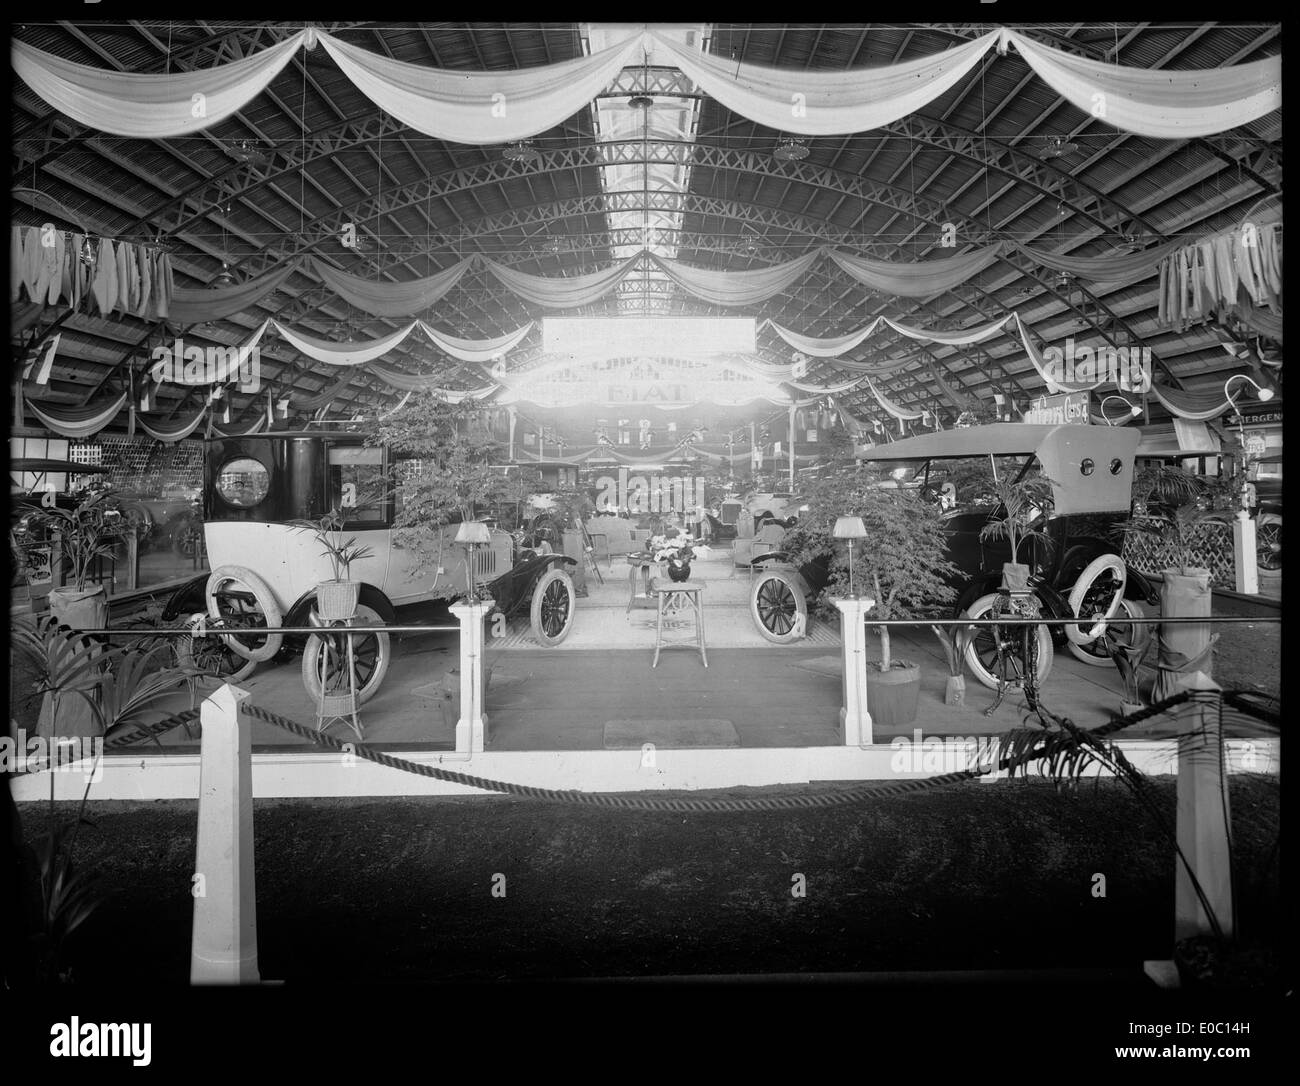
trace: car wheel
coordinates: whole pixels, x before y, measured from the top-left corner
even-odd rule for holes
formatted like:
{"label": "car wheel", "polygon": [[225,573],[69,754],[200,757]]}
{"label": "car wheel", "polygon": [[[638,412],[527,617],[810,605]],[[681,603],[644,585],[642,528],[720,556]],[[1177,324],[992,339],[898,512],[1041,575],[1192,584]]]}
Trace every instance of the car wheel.
{"label": "car wheel", "polygon": [[[1112,665],[1111,654],[1106,651],[1105,644],[1128,646],[1145,643],[1153,634],[1149,623],[1115,624],[1107,624],[1104,634],[1083,646],[1067,641],[1069,653],[1083,663],[1099,667],[1107,667]],[[1139,601],[1122,599],[1118,617],[1141,618],[1148,617],[1145,608]]]}
{"label": "car wheel", "polygon": [[780,570],[764,570],[757,578],[750,595],[751,614],[763,638],[778,644],[788,644],[805,638],[807,627],[807,605],[803,589],[790,574]]}
{"label": "car wheel", "polygon": [[[972,673],[982,685],[995,690],[999,688],[999,675],[1010,689],[1020,689],[1023,684],[1024,666],[1021,632],[1025,627],[1002,627],[980,626],[966,651],[966,662]],[[1054,649],[1048,626],[1042,625],[1032,627],[1037,637],[1037,677],[1040,688],[1050,672],[1054,657]],[[989,593],[975,601],[969,608],[966,616],[975,619],[988,618],[999,593]]]}
{"label": "car wheel", "polygon": [[[324,693],[332,696],[347,695],[348,689],[346,670],[346,644],[343,636],[324,633],[308,635],[301,663],[301,673],[304,686],[314,699],[319,699],[322,693],[321,674],[325,673]],[[353,638],[353,664],[358,704],[363,704],[377,693],[388,671],[392,656],[390,634],[378,633]],[[354,615],[361,625],[381,625],[385,621],[375,610],[364,604],[359,604]]]}
{"label": "car wheel", "polygon": [[1113,618],[1123,602],[1127,578],[1127,565],[1118,554],[1105,553],[1096,557],[1081,573],[1071,589],[1068,599],[1071,612],[1075,616],[1092,620],[1094,624],[1086,630],[1079,625],[1065,625],[1065,632],[1070,644],[1085,646],[1102,636],[1106,629],[1105,619]]}
{"label": "car wheel", "polygon": [[533,592],[530,615],[533,636],[544,646],[549,647],[560,644],[571,631],[576,609],[576,592],[572,578],[564,570],[553,568],[539,579]]}
{"label": "car wheel", "polygon": [[1273,571],[1281,570],[1282,520],[1280,515],[1270,513],[1261,515],[1257,518],[1256,525],[1258,568]]}
{"label": "car wheel", "polygon": [[[177,638],[176,654],[178,663],[182,666],[192,666],[202,670],[205,674],[222,682],[238,682],[250,676],[259,666],[257,661],[251,660],[232,650],[224,639],[210,634],[202,637]],[[196,626],[201,616],[196,616],[187,624],[192,628]]]}
{"label": "car wheel", "polygon": [[[260,629],[282,626],[282,614],[269,588],[260,577],[245,567],[228,565],[220,567],[209,575],[205,591],[208,615],[221,623],[223,628]],[[281,647],[283,635],[278,633],[255,635],[250,634],[223,634],[221,639],[233,651],[246,659],[259,662],[270,660]]]}

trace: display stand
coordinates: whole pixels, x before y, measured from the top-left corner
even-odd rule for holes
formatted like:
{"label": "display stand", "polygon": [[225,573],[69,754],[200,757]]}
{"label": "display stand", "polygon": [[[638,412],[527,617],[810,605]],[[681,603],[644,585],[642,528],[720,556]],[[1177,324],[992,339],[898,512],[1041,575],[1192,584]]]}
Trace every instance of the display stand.
{"label": "display stand", "polygon": [[[362,726],[359,720],[354,647],[354,635],[342,634],[347,682],[346,691],[338,693],[329,693],[328,678],[330,652],[326,650],[320,653],[320,693],[317,700],[317,731],[321,732],[336,723],[341,722],[353,730],[359,740],[363,738]],[[350,619],[342,622],[327,622],[311,612],[312,625],[335,627],[352,624]]]}

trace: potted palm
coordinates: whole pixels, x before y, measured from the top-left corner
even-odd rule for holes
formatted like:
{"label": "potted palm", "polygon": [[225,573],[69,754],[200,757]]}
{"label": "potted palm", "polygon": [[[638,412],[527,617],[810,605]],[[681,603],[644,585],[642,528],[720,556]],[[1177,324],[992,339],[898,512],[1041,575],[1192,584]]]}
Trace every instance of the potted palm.
{"label": "potted palm", "polygon": [[41,510],[34,518],[48,535],[56,536],[66,574],[66,583],[61,587],[52,589],[49,594],[50,611],[60,624],[77,630],[106,628],[108,623],[107,595],[103,584],[88,584],[92,569],[99,560],[112,555],[119,539],[120,513],[107,505],[108,491],[90,491],[70,509],[55,505]]}
{"label": "potted palm", "polygon": [[943,648],[949,672],[945,690],[945,705],[963,708],[965,701],[964,662],[968,648],[978,632],[978,628],[973,626],[942,626],[937,625],[930,627]]}
{"label": "potted palm", "polygon": [[1050,482],[1042,476],[1018,481],[1000,480],[993,486],[998,502],[998,511],[980,531],[981,543],[1005,538],[1010,548],[1010,562],[1004,562],[1002,587],[1021,598],[1028,593],[1029,565],[1020,561],[1023,546],[1030,544],[1023,556],[1029,558],[1033,543],[1038,542],[1050,547],[1051,541],[1047,534],[1035,525],[1045,510],[1049,508],[1051,499]]}
{"label": "potted palm", "polygon": [[301,530],[313,532],[322,546],[321,554],[329,559],[334,575],[333,579],[319,582],[316,587],[316,610],[320,618],[331,621],[343,621],[351,618],[355,613],[362,583],[349,579],[351,562],[371,557],[374,551],[368,546],[359,544],[355,537],[343,539],[343,518],[340,510],[334,509],[315,520],[300,520],[292,522],[293,526]]}

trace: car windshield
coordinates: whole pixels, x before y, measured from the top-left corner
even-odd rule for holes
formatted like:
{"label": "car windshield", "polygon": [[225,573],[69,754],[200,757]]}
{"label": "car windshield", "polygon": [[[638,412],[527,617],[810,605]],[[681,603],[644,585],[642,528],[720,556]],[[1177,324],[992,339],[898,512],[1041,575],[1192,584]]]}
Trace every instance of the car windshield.
{"label": "car windshield", "polygon": [[[998,503],[995,485],[997,481],[1014,480],[1020,478],[1030,454],[1013,456],[984,456],[930,461],[927,479],[925,462],[910,465],[899,485],[911,483],[918,486],[926,482],[943,496],[945,508],[959,511],[995,507]],[[1030,473],[1041,471],[1036,459]]]}

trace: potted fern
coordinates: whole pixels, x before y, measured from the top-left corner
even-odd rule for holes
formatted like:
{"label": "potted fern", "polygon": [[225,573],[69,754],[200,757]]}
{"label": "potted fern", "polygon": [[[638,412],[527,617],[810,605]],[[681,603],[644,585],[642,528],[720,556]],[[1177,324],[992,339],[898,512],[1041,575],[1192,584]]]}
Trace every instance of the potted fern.
{"label": "potted fern", "polygon": [[333,579],[319,582],[316,587],[316,611],[321,618],[330,621],[344,621],[354,616],[359,599],[361,583],[349,578],[351,563],[373,556],[373,548],[358,543],[355,537],[343,539],[343,516],[339,510],[333,509],[316,520],[298,520],[291,523],[300,530],[313,532],[322,547],[321,554],[329,559],[334,575]]}
{"label": "potted fern", "polygon": [[943,626],[935,625],[930,628],[943,648],[949,672],[945,690],[945,705],[956,707],[965,707],[965,684],[963,670],[966,654],[969,646],[978,633],[978,626]]}

